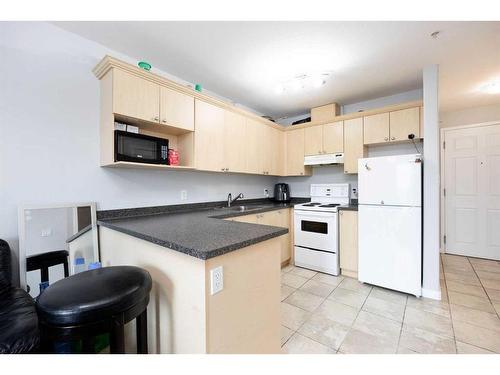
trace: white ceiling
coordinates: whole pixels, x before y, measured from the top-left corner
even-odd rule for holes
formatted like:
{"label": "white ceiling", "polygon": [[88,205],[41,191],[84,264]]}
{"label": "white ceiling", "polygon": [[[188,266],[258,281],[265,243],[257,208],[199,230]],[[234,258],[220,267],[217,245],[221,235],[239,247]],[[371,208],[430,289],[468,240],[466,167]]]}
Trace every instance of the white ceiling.
{"label": "white ceiling", "polygon": [[[485,94],[478,91],[478,86],[495,78],[500,79],[500,22],[357,22],[57,22],[58,26],[127,55],[148,61],[157,68],[191,82],[201,83],[204,88],[265,114],[275,117],[291,116],[307,112],[311,107],[335,101],[341,104],[348,104],[422,87],[422,67],[429,64],[440,64],[440,105],[442,111],[491,104],[500,102],[500,94]],[[319,89],[278,94],[275,89],[278,84],[302,74],[309,74],[329,70],[333,77]],[[442,31],[437,39],[429,37],[433,31]]]}

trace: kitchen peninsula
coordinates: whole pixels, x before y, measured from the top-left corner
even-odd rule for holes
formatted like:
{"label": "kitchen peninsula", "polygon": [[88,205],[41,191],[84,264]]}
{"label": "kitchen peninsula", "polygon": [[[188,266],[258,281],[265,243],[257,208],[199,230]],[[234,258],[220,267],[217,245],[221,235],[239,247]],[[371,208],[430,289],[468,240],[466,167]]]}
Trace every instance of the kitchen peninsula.
{"label": "kitchen peninsula", "polygon": [[[106,211],[99,212],[99,228],[101,260],[104,266],[125,265],[135,265],[148,270],[153,278],[153,287],[148,313],[148,340],[151,353],[280,353],[280,275],[282,236],[287,236],[288,228],[239,222],[237,218],[290,210],[291,205],[261,201],[241,201],[244,206],[222,207],[222,202]],[[213,284],[211,271],[221,266],[223,271],[223,289],[216,293],[212,293]],[[132,322],[126,329],[127,350],[134,351],[135,330]]]}

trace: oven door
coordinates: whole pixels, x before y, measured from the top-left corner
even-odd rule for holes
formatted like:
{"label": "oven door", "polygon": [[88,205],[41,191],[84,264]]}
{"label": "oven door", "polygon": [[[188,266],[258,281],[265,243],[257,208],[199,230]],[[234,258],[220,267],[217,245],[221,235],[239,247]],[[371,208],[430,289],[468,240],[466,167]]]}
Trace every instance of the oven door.
{"label": "oven door", "polygon": [[337,223],[337,212],[328,212],[308,211],[294,210],[294,245],[315,250],[320,250],[333,253],[337,253],[338,246]]}

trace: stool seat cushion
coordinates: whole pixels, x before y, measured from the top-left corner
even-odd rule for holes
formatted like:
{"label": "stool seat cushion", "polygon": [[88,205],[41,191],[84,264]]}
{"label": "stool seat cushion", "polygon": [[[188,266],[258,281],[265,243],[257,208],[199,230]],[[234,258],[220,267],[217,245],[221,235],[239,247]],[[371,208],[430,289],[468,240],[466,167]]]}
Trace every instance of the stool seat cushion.
{"label": "stool seat cushion", "polygon": [[83,272],[58,281],[46,289],[38,299],[37,308],[40,320],[46,324],[54,326],[63,326],[78,325],[108,319],[127,310],[144,301],[149,301],[149,294],[152,284],[151,277],[147,271],[137,267],[129,266],[113,266]]}
{"label": "stool seat cushion", "polygon": [[0,290],[0,354],[11,353],[11,354],[20,353],[26,353],[37,349],[39,342],[38,320],[34,301],[28,293],[20,288],[11,287]]}

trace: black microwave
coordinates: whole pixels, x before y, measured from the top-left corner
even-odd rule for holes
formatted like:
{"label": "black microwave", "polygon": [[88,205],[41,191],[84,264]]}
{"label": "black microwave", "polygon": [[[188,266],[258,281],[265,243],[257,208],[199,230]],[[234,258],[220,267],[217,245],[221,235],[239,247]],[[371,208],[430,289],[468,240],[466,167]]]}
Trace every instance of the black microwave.
{"label": "black microwave", "polygon": [[128,132],[119,130],[115,130],[115,148],[115,161],[121,161],[156,164],[168,164],[168,139],[161,138],[135,133]]}

